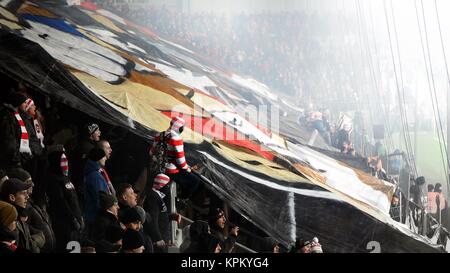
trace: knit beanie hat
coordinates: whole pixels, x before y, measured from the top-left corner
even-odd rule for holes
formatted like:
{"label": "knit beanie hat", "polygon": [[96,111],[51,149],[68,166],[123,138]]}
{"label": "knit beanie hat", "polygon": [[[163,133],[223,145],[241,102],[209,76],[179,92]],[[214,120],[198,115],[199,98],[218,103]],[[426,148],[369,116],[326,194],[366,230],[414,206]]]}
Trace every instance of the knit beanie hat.
{"label": "knit beanie hat", "polygon": [[88,158],[93,161],[98,161],[104,157],[106,156],[106,155],[103,149],[97,148],[93,148],[89,153],[89,154]]}
{"label": "knit beanie hat", "polygon": [[92,123],[92,122],[86,125],[85,126],[86,134],[87,132],[88,136],[91,136],[95,131],[99,129],[99,127],[96,123]]}
{"label": "knit beanie hat", "polygon": [[130,208],[125,211],[122,215],[121,219],[119,220],[124,224],[135,223],[141,221],[141,217],[137,209],[134,207],[135,208]]}
{"label": "knit beanie hat", "polygon": [[6,202],[0,201],[0,225],[5,227],[9,226],[12,222],[16,221],[17,217],[18,217],[18,213],[15,207],[12,205]]}
{"label": "knit beanie hat", "polygon": [[185,124],[185,120],[179,117],[173,117],[170,124],[170,129],[175,131],[178,132],[179,130],[179,128],[183,127]]}
{"label": "knit beanie hat", "polygon": [[140,216],[141,223],[144,224],[146,220],[146,214],[145,210],[141,207],[140,206],[136,206],[135,208]]}
{"label": "knit beanie hat", "polygon": [[34,105],[34,101],[30,98],[26,99],[25,103],[26,102],[25,112],[26,111],[27,111]]}
{"label": "knit beanie hat", "polygon": [[134,230],[128,229],[127,231],[126,229],[124,236],[123,235],[122,248],[124,250],[133,250],[142,247],[144,244],[144,240],[140,232]]}

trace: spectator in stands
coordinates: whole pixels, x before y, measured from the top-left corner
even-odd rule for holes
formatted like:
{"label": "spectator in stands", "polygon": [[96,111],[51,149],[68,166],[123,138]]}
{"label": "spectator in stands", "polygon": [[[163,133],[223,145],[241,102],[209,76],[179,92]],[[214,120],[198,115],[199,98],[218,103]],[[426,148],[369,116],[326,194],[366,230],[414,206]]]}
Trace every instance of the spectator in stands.
{"label": "spectator in stands", "polygon": [[444,217],[443,213],[447,207],[447,202],[445,198],[441,188],[443,186],[439,183],[436,183],[434,187],[434,191],[437,193],[436,196],[436,204],[438,217],[437,219],[439,223],[440,223],[444,222],[442,221]]}
{"label": "spectator in stands", "polygon": [[143,218],[146,216],[140,214],[140,210],[141,208],[137,206],[136,206],[132,208],[128,208],[122,215],[122,217],[120,220],[125,226],[127,230],[130,229],[137,231],[140,233],[144,241],[144,246],[146,254],[147,253],[152,253],[154,248],[153,249],[152,241],[149,236],[148,236],[144,233],[142,224],[144,223]]}
{"label": "spectator in stands", "polygon": [[131,184],[126,183],[122,183],[118,185],[117,192],[117,196],[119,204],[120,209],[119,212],[119,218],[121,218],[122,213],[124,213],[128,208],[132,208],[137,206],[137,192],[136,194]]}
{"label": "spectator in stands", "polygon": [[127,253],[143,253],[144,249],[144,240],[142,236],[138,231],[131,229],[127,229],[125,232],[123,237],[122,252]]}
{"label": "spectator in stands", "polygon": [[35,195],[34,201],[42,206],[45,202],[45,181],[45,162],[46,158],[44,158],[43,153],[45,147],[44,142],[44,136],[43,127],[40,121],[42,117],[38,110],[36,108],[34,101],[30,98],[28,98],[25,103],[25,108],[19,112],[25,124],[25,126],[29,136],[29,143],[32,156],[23,167],[28,170],[33,178]]}
{"label": "spectator in stands", "polygon": [[170,219],[176,220],[179,223],[181,219],[179,214],[173,214],[169,215],[168,209],[165,200],[166,195],[160,191],[170,182],[170,178],[164,174],[158,174],[154,179],[154,181],[152,189],[148,191],[144,204],[144,209],[149,212],[152,220],[151,226],[151,231],[150,235],[155,243],[155,252],[162,252],[166,251],[166,245],[170,240]]}
{"label": "spectator in stands", "polygon": [[208,222],[211,229],[211,234],[220,240],[222,246],[222,253],[230,253],[234,251],[235,244],[238,236],[239,228],[237,225],[232,227],[228,237],[225,237],[224,230],[226,222],[226,218],[223,211],[217,208],[210,211],[209,218]]}
{"label": "spectator in stands", "polygon": [[1,195],[1,199],[15,206],[18,214],[17,228],[18,232],[18,247],[25,251],[29,251],[34,253],[38,253],[43,246],[45,242],[45,238],[42,231],[36,230],[30,230],[30,226],[27,224],[28,216],[28,212],[26,209],[29,197],[28,194],[28,189],[33,185],[30,183],[26,183],[16,178],[10,178],[9,180],[5,181],[2,187]]}
{"label": "spectator in stands", "polygon": [[[150,155],[156,164],[165,165],[160,168],[169,176],[171,180],[176,182],[181,187],[182,193],[181,198],[190,198],[200,183],[197,177],[191,173],[191,169],[187,162],[185,157],[183,140],[181,134],[184,129],[185,121],[181,118],[177,117],[173,117],[170,123],[170,128],[154,138],[153,144],[150,150]],[[162,152],[158,150],[161,147],[168,147]],[[165,142],[167,145],[159,145]]]}
{"label": "spectator in stands", "polygon": [[[101,141],[97,142],[97,147],[101,149],[105,152],[106,158],[106,160],[109,160],[111,156],[112,152],[111,146],[107,140],[99,140]],[[107,192],[111,195],[116,195],[116,192],[113,186],[109,175],[104,165],[100,170],[101,173],[104,178],[107,182],[109,191]]]}
{"label": "spectator in stands", "polygon": [[29,144],[28,133],[22,119],[19,114],[19,109],[25,109],[25,102],[27,98],[23,95],[17,92],[13,92],[7,95],[7,102],[0,106],[0,129],[0,166],[6,170],[13,167],[21,166],[21,154],[26,154],[31,155],[31,152]]}
{"label": "spectator in stands", "polygon": [[280,251],[279,242],[273,238],[271,237],[266,237],[264,238],[263,239],[263,244],[262,251],[260,252],[273,253],[280,253]]}
{"label": "spectator in stands", "polygon": [[298,239],[297,241],[296,239],[295,247],[296,253],[311,253],[311,242],[308,240]]}
{"label": "spectator in stands", "polygon": [[115,226],[120,227],[120,223],[118,218],[118,214],[119,208],[117,198],[102,191],[99,191],[100,210],[95,220],[94,228],[93,233],[93,238],[96,242],[100,241],[105,238],[105,231],[111,226]]}
{"label": "spectator in stands", "polygon": [[[27,208],[29,215],[27,222],[28,225],[36,230],[42,231],[45,238],[45,244],[41,250],[43,252],[50,252],[54,250],[55,246],[55,237],[49,217],[45,209],[40,207],[33,201],[32,196],[34,186],[32,186],[28,190],[28,194],[29,198],[27,202]],[[13,168],[8,173],[10,178],[16,178],[26,183],[30,183],[33,185],[33,182],[31,176],[28,172],[23,169],[19,168]]]}
{"label": "spectator in stands", "polygon": [[84,198],[84,193],[83,189],[85,188],[84,182],[84,169],[88,160],[89,154],[96,146],[96,143],[100,140],[101,132],[99,127],[96,123],[90,122],[83,127],[81,138],[82,138],[79,144],[75,149],[74,154],[70,156],[73,171],[72,178],[75,186],[78,192],[79,199],[82,205],[86,204],[85,203]]}
{"label": "spectator in stands", "polygon": [[53,147],[49,150],[47,175],[48,181],[47,193],[49,201],[48,212],[52,220],[53,228],[56,238],[56,246],[59,251],[65,250],[66,248],[67,242],[74,240],[80,240],[80,236],[81,232],[84,228],[84,221],[80,207],[75,187],[71,182],[69,174],[69,164],[62,145],[58,145]]}
{"label": "spectator in stands", "polygon": [[189,241],[188,245],[183,252],[188,253],[201,253],[201,245],[202,241],[204,241],[206,236],[210,233],[211,235],[209,226],[207,222],[201,220],[197,220],[190,225],[189,230]]}
{"label": "spectator in stands", "polygon": [[108,184],[100,172],[101,168],[105,165],[106,159],[106,155],[103,149],[95,148],[90,151],[88,159],[84,170],[85,184],[84,194],[85,200],[84,212],[86,224],[87,229],[89,238],[92,238],[93,226],[97,214],[100,209],[99,194],[100,191],[109,192]]}
{"label": "spectator in stands", "polygon": [[0,201],[0,254],[7,253],[14,253],[17,248],[15,232],[16,228],[16,223],[18,215],[16,208],[12,205],[6,202]]}

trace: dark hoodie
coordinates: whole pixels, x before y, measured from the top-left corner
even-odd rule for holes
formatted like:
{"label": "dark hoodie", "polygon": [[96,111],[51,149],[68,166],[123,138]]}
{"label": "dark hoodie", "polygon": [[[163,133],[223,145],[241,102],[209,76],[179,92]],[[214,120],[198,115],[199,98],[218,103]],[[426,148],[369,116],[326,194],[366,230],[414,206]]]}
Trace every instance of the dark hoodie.
{"label": "dark hoodie", "polygon": [[50,152],[48,160],[48,184],[47,193],[49,200],[48,212],[52,221],[57,243],[58,249],[65,248],[66,243],[74,238],[78,237],[82,223],[82,216],[75,187],[74,186],[69,179],[69,177],[64,175],[60,166],[61,155],[63,154],[62,149],[59,151]]}
{"label": "dark hoodie", "polygon": [[85,220],[91,222],[95,221],[96,215],[100,209],[99,192],[102,191],[107,192],[109,191],[107,183],[102,175],[99,171],[101,167],[99,163],[95,161],[88,159],[85,166],[84,171],[85,186],[84,190],[85,206]]}
{"label": "dark hoodie", "polygon": [[209,235],[208,231],[209,227],[208,223],[204,221],[198,220],[191,224],[189,228],[190,242],[189,246],[188,246],[184,252],[187,253],[200,253],[202,252],[202,248],[201,244],[205,237]]}

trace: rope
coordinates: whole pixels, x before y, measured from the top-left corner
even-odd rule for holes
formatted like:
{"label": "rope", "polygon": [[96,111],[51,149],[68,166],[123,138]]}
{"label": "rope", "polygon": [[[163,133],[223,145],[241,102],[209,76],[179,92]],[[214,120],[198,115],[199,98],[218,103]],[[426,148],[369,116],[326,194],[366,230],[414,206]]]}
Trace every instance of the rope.
{"label": "rope", "polygon": [[[430,54],[428,46],[428,41],[426,29],[425,18],[423,7],[423,1],[422,4],[422,15],[424,23],[424,28],[425,36],[427,44],[428,59],[430,63],[430,70],[428,70],[427,55],[425,51],[425,47],[423,41],[422,30],[420,25],[419,12],[417,6],[417,1],[414,1],[415,5],[417,23],[418,25],[419,33],[422,49],[422,54],[423,54],[426,71],[428,85],[434,114],[436,118],[436,111],[435,100],[433,100],[433,96],[432,85],[435,90],[435,86],[431,62]],[[446,175],[447,185],[448,183],[448,178],[447,167],[445,163],[444,157],[444,153],[442,149],[441,135],[438,129],[438,138],[440,146],[441,157],[444,168]],[[437,114],[439,118],[439,124],[437,124],[437,121],[435,117],[435,120],[436,125],[439,125],[442,127],[440,120],[440,116],[438,108],[437,110]],[[431,81],[429,80],[431,76]]]}

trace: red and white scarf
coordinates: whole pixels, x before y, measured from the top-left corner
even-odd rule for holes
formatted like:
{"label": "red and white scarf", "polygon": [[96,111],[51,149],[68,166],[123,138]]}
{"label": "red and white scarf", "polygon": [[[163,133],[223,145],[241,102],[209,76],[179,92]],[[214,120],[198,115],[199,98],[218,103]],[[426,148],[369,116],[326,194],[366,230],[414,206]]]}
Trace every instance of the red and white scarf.
{"label": "red and white scarf", "polygon": [[[44,136],[42,131],[42,127],[39,121],[33,115],[33,121],[36,134],[37,137],[40,141],[41,147],[43,148],[45,147],[44,142]],[[30,98],[29,98],[25,101],[26,105],[25,110],[28,112],[30,108],[34,105],[34,101]]]}
{"label": "red and white scarf", "polygon": [[116,195],[116,192],[114,188],[107,172],[106,169],[102,168],[100,168],[99,171],[104,178],[106,182],[108,190],[110,195]]}
{"label": "red and white scarf", "polygon": [[41,127],[42,129],[40,122],[36,119],[33,118],[33,121],[36,134],[37,137],[40,141],[41,147],[43,148],[45,147],[44,142],[44,137]]}
{"label": "red and white scarf", "polygon": [[21,130],[21,134],[20,147],[19,149],[20,153],[25,153],[32,154],[32,153],[29,146],[29,136],[25,126],[24,122],[20,116],[19,112],[17,110],[15,113],[15,116],[20,126]]}
{"label": "red and white scarf", "polygon": [[61,156],[60,165],[61,169],[64,176],[68,176],[69,174],[69,167],[67,158],[65,154],[63,152]]}

